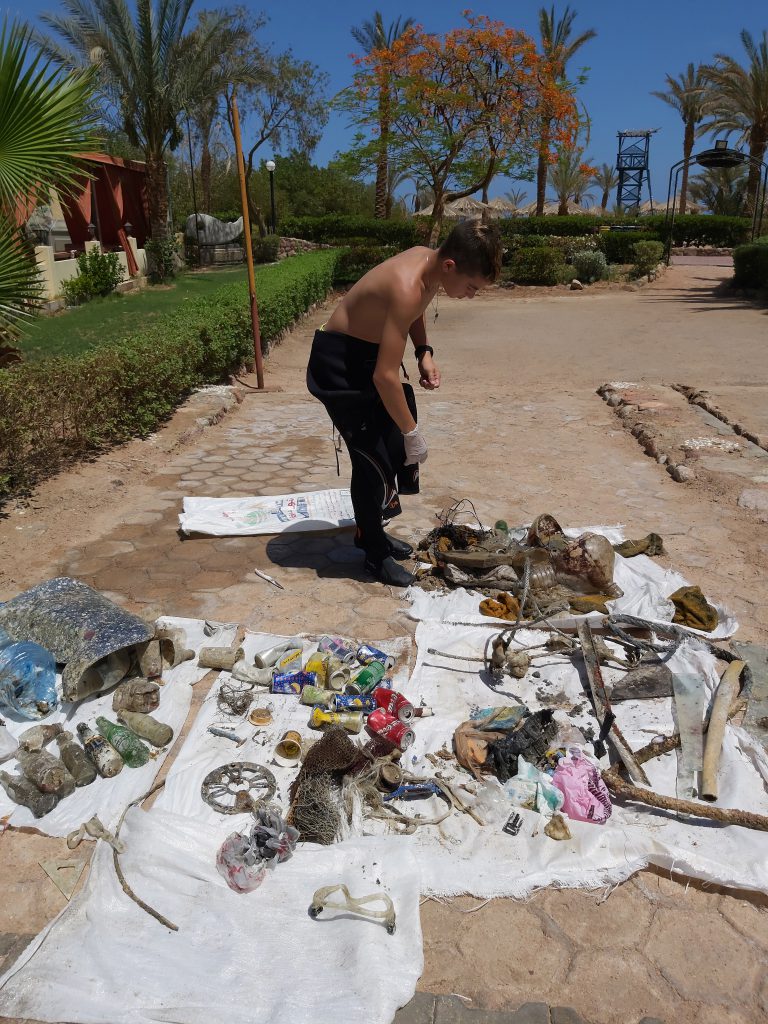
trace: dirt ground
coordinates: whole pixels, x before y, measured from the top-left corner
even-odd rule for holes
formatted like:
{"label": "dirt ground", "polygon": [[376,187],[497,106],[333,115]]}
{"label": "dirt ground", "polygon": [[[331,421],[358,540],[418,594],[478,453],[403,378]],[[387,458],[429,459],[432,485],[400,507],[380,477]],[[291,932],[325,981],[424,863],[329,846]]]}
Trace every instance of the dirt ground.
{"label": "dirt ground", "polygon": [[[407,500],[394,532],[412,541],[434,525],[434,514],[456,498],[470,496],[484,521],[524,522],[547,511],[565,525],[624,523],[628,536],[662,533],[669,554],[664,560],[732,609],[741,620],[740,639],[768,640],[768,533],[760,507],[740,507],[731,475],[745,474],[740,455],[681,484],[642,447],[596,390],[604,382],[661,389],[687,406],[674,384],[712,391],[728,408],[729,417],[759,434],[764,427],[768,379],[766,311],[714,291],[728,269],[699,265],[675,267],[643,289],[546,293],[491,290],[469,303],[440,299],[439,319],[427,329],[445,380],[438,393],[420,396],[420,422],[431,447],[419,497]],[[304,371],[313,331],[329,314],[321,308],[299,326],[267,360],[268,381],[283,391],[244,397],[236,407],[219,389],[200,396],[153,438],[125,446],[42,485],[29,505],[16,504],[0,522],[0,601],[54,574],[76,575],[140,614],[196,615],[287,633],[297,629],[385,637],[406,631],[399,593],[366,580],[348,532],[313,538],[182,539],[176,531],[182,496],[269,493],[338,485],[328,420],[304,389]],[[682,1024],[755,1024],[768,1014],[768,910],[764,896],[702,887],[658,872],[643,871],[610,894],[548,890],[527,901],[425,903],[422,908],[426,963],[421,990],[464,996],[469,1007],[513,1008],[532,1000],[573,1007],[593,1024],[634,1024],[647,1015]],[[0,955],[8,966],[42,925],[63,907],[63,897],[41,878],[38,858],[62,854],[61,842],[7,830],[0,837],[0,859],[5,897],[0,906]],[[747,468],[749,489],[765,493],[758,456]],[[279,592],[253,575],[254,565],[281,579],[287,590]],[[712,423],[693,420],[692,429],[711,433]]]}

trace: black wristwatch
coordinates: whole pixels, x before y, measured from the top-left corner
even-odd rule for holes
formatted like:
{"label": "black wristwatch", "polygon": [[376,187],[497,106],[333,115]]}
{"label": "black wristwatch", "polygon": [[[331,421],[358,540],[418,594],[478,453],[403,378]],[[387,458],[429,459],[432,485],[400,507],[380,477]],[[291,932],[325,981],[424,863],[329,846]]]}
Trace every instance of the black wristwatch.
{"label": "black wristwatch", "polygon": [[434,355],[434,351],[432,347],[428,345],[415,346],[414,353],[418,361],[424,354],[429,353],[430,357]]}

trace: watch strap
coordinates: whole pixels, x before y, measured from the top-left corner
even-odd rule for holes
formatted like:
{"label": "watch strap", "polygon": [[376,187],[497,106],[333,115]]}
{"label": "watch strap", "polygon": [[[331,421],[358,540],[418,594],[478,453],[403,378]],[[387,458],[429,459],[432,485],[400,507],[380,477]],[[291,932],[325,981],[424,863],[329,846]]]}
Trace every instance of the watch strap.
{"label": "watch strap", "polygon": [[430,357],[434,355],[434,351],[432,347],[428,345],[415,346],[414,353],[417,359],[421,358],[424,354],[429,353]]}

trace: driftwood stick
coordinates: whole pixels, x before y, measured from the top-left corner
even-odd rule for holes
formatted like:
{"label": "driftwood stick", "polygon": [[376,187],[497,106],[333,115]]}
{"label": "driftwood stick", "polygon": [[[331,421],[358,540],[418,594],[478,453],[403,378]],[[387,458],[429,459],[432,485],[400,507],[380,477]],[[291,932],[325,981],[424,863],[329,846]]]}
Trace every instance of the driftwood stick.
{"label": "driftwood stick", "polygon": [[[177,931],[179,927],[151,907],[135,894],[127,882],[120,866],[117,850],[113,849],[113,862],[118,879],[123,890],[138,906],[164,926],[173,931]],[[114,834],[117,840],[124,820],[129,809],[139,804],[165,785],[165,779],[152,786],[148,792],[133,801],[126,806],[121,816]]]}

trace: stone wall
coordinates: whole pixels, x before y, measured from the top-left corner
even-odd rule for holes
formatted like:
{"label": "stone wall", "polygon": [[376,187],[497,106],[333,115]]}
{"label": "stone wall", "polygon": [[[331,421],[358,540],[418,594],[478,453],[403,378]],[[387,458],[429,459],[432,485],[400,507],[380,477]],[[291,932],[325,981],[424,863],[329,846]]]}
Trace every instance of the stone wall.
{"label": "stone wall", "polygon": [[278,261],[290,256],[330,247],[321,243],[316,243],[306,240],[281,236],[279,240],[278,251]]}

